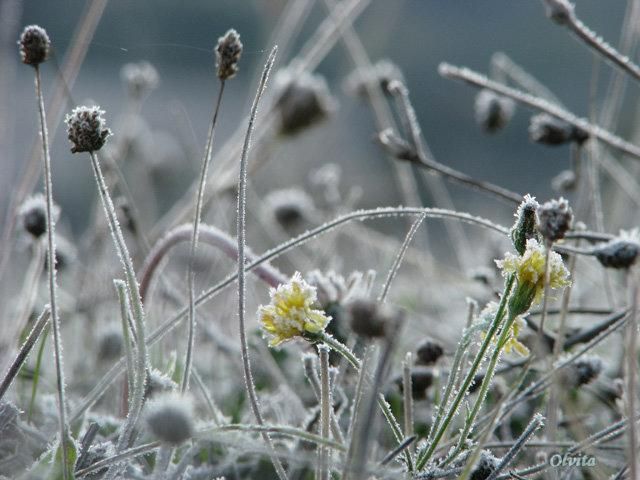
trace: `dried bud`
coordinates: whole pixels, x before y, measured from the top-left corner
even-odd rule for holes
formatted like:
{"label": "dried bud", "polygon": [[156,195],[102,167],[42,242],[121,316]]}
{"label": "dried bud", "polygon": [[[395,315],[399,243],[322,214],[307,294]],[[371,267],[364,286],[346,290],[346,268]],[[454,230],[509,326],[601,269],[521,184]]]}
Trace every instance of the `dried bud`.
{"label": "dried bud", "polygon": [[546,13],[549,18],[560,25],[565,25],[575,18],[574,7],[568,0],[544,0]]}
{"label": "dried bud", "polygon": [[552,179],[551,184],[553,190],[560,193],[563,192],[572,191],[576,188],[577,178],[575,172],[572,170],[564,170],[561,172]]}
{"label": "dried bud", "polygon": [[484,450],[480,453],[480,457],[475,467],[472,471],[470,477],[471,480],[484,480],[490,476],[497,468],[500,462],[500,460],[494,456],[489,450]]}
{"label": "dried bud", "polygon": [[383,93],[389,95],[389,84],[394,81],[400,81],[404,83],[404,78],[400,68],[389,60],[379,60],[376,64],[364,69],[360,68],[355,70],[349,74],[344,83],[344,88],[348,93],[365,98],[369,97],[368,89],[372,87],[381,89]]}
{"label": "dried bud", "polygon": [[142,61],[137,63],[128,63],[123,66],[121,70],[121,77],[132,97],[137,98],[142,97],[158,86],[159,78],[157,71],[153,65],[146,61]]}
{"label": "dried bud", "polygon": [[[21,206],[19,212],[19,216],[22,220],[22,224],[25,230],[36,239],[41,237],[47,230],[46,200],[43,194],[38,193],[28,198]],[[52,211],[53,222],[57,221],[61,210],[54,203]]]}
{"label": "dried bud", "polygon": [[350,324],[353,331],[357,334],[364,337],[383,337],[386,332],[386,324],[388,320],[384,314],[381,314],[379,306],[377,302],[363,299],[357,299],[350,303],[348,307],[350,318]]}
{"label": "dried bud", "polygon": [[417,348],[416,355],[417,353],[417,362],[421,364],[428,365],[434,364],[444,353],[444,349],[440,344],[429,338],[427,338],[420,343]]}
{"label": "dried bud", "polygon": [[485,132],[493,133],[503,128],[511,119],[515,111],[515,102],[509,98],[501,96],[490,90],[484,89],[477,94],[475,101],[475,115],[476,121],[482,128]]}
{"label": "dried bud", "polygon": [[417,400],[422,399],[426,399],[426,390],[433,385],[434,379],[434,375],[431,369],[423,367],[414,367],[411,372],[412,397]]}
{"label": "dried bud", "polygon": [[573,216],[572,208],[570,208],[567,200],[561,197],[558,201],[554,199],[539,206],[537,210],[538,226],[539,231],[546,240],[552,242],[562,239],[571,227]]}
{"label": "dried bud", "polygon": [[599,261],[604,267],[617,269],[628,268],[634,264],[640,251],[640,245],[635,241],[623,238],[619,238],[611,241],[602,246],[594,248],[593,253]]}
{"label": "dried bud", "polygon": [[283,228],[287,229],[297,227],[312,218],[315,212],[315,206],[311,197],[303,190],[296,188],[271,191],[263,200],[268,211]]}
{"label": "dried bud", "polygon": [[529,129],[529,134],[531,141],[550,146],[555,146],[562,145],[569,142],[574,142],[581,144],[589,138],[588,133],[583,130],[550,115],[543,113],[531,117]]}
{"label": "dried bud", "polygon": [[65,117],[65,122],[68,126],[67,132],[69,140],[72,144],[71,153],[92,152],[100,150],[105,143],[107,138],[111,135],[111,131],[105,127],[105,122],[102,116],[105,112],[96,106],[92,107],[80,106],[75,108],[72,112]]}
{"label": "dried bud", "polygon": [[570,381],[577,387],[588,384],[594,380],[600,374],[603,369],[603,362],[599,357],[591,356],[585,356],[577,359],[571,366],[571,376]]}
{"label": "dried bud", "polygon": [[31,25],[24,28],[18,43],[22,62],[26,64],[36,66],[47,60],[50,47],[50,40],[45,30],[39,26],[35,25]]}
{"label": "dried bud", "polygon": [[532,238],[536,239],[537,235],[536,214],[539,205],[535,198],[526,194],[515,215],[516,221],[511,230],[510,235],[516,250],[520,255],[525,253],[527,241]]}
{"label": "dried bud", "polygon": [[169,393],[161,396],[156,399],[149,402],[148,409],[146,416],[146,422],[151,432],[162,442],[172,445],[178,445],[189,439],[193,434],[194,427],[193,422],[193,411],[191,401],[186,397],[173,393]]}
{"label": "dried bud", "polygon": [[219,79],[223,81],[234,77],[238,71],[238,62],[242,53],[243,47],[239,34],[232,28],[226,32],[224,36],[220,37],[215,50],[216,54],[217,75]]}
{"label": "dried bud", "polygon": [[336,102],[329,92],[326,82],[323,77],[306,72],[298,73],[288,70],[282,70],[277,73],[275,80],[276,99],[275,107],[280,117],[280,133],[284,135],[294,135],[312,126],[327,117],[336,107]]}

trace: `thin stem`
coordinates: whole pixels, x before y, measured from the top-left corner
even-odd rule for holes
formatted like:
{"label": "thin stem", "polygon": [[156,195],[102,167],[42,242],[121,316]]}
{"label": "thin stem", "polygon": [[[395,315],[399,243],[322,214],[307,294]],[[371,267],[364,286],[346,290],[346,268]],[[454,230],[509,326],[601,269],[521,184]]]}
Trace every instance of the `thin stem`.
{"label": "thin stem", "polygon": [[473,381],[488,348],[492,341],[495,334],[502,322],[506,307],[506,301],[509,296],[515,280],[514,276],[510,275],[505,283],[505,287],[500,304],[491,325],[468,373],[461,387],[453,401],[440,427],[434,436],[432,441],[428,447],[422,451],[417,460],[416,469],[419,470],[423,468],[430,459],[438,444],[458,410],[458,409],[470,386]]}
{"label": "thin stem", "polygon": [[[627,418],[633,418],[635,414],[635,409],[637,392],[636,388],[637,362],[637,338],[638,288],[638,283],[634,272],[629,269],[626,273],[630,291],[631,299],[631,311],[629,321],[627,328],[627,344],[626,353],[627,367],[626,371],[627,379],[627,386],[626,390],[627,396],[626,402]],[[635,480],[638,478],[638,473],[637,452],[638,444],[637,431],[635,422],[631,421],[629,427],[629,448],[628,455],[630,479]]]}
{"label": "thin stem", "polygon": [[629,142],[601,127],[575,115],[567,110],[551,103],[544,99],[501,84],[491,80],[485,76],[467,68],[458,67],[445,63],[441,63],[438,70],[441,75],[448,78],[461,80],[479,88],[485,88],[512,99],[533,109],[541,111],[583,130],[591,136],[596,138],[613,148],[629,155],[636,159],[640,159],[640,147]]}
{"label": "thin stem", "polygon": [[[329,439],[330,423],[332,405],[330,388],[329,369],[329,348],[325,345],[320,345],[318,348],[320,359],[320,370],[321,374],[320,391],[321,402],[320,400],[321,428],[321,434],[322,438]],[[319,454],[319,480],[329,480],[330,473],[329,464],[329,458],[330,452],[324,445],[320,445]]]}
{"label": "thin stem", "polygon": [[39,289],[40,278],[44,267],[44,262],[46,251],[46,247],[42,241],[38,240],[33,243],[32,258],[26,274],[19,298],[24,299],[24,303],[20,307],[20,312],[16,323],[17,329],[17,338],[19,339],[23,331],[28,325],[30,317],[33,311]]}
{"label": "thin stem", "polygon": [[199,183],[196,198],[195,215],[191,237],[190,254],[189,258],[187,280],[188,278],[189,304],[188,318],[189,324],[188,339],[184,370],[184,375],[182,380],[181,389],[183,393],[188,390],[191,370],[193,353],[195,342],[196,314],[195,309],[195,280],[194,265],[197,248],[204,194],[207,181],[207,174],[211,159],[214,135],[225,85],[225,81],[220,79],[220,87],[215,106],[213,117],[210,126],[199,179]]}
{"label": "thin stem", "polygon": [[545,258],[544,281],[544,287],[543,294],[541,315],[539,328],[537,345],[540,350],[545,349],[544,340],[544,326],[547,315],[549,291],[550,272],[549,260],[553,242],[549,241],[545,241]]}
{"label": "thin stem", "polygon": [[[264,424],[252,376],[245,323],[246,284],[245,273],[246,213],[247,164],[252,132],[261,96],[265,89],[269,74],[278,48],[274,47],[265,65],[257,92],[252,106],[240,162],[240,171],[238,185],[237,222],[238,257],[238,316],[242,358],[245,384],[250,405],[259,426]],[[287,475],[280,461],[276,456],[272,442],[267,432],[263,432],[263,437],[270,453],[271,460],[280,480],[287,480]]]}
{"label": "thin stem", "polygon": [[125,351],[127,378],[127,390],[129,394],[129,398],[127,400],[127,413],[131,408],[131,403],[132,397],[131,395],[134,391],[134,383],[135,375],[132,347],[132,340],[130,337],[130,306],[126,290],[126,286],[124,282],[120,280],[114,280],[114,285],[116,289],[120,306],[121,319],[123,335],[123,340]]}
{"label": "thin stem", "polygon": [[413,408],[414,410],[412,390],[412,353],[407,351],[403,365],[403,396],[404,418],[404,433],[405,437],[411,437],[414,433],[414,415]]}
{"label": "thin stem", "polygon": [[[122,232],[118,223],[115,209],[110,196],[95,152],[89,152],[94,173],[98,187],[99,194],[119,258],[125,274],[127,290],[132,306],[136,330],[135,335],[137,346],[136,377],[134,383],[134,390],[130,408],[117,445],[117,451],[119,452],[128,447],[134,429],[143,407],[146,379],[147,351],[145,329],[145,316],[135,272]],[[117,468],[111,468],[105,477],[111,478],[118,473]]]}
{"label": "thin stem", "polygon": [[57,293],[56,270],[55,221],[53,215],[53,202],[51,166],[48,133],[39,66],[35,65],[35,85],[38,104],[43,153],[44,183],[46,206],[48,262],[49,301],[51,316],[54,347],[54,358],[56,374],[56,380],[59,420],[59,430],[61,438],[62,454],[62,463],[63,480],[67,480],[69,474],[66,463],[67,459],[69,428],[66,417],[65,385],[60,321],[57,308]]}
{"label": "thin stem", "polygon": [[44,310],[38,318],[28,336],[14,360],[10,365],[0,385],[0,401],[9,388],[12,382],[40,336],[48,322],[50,318],[50,309],[47,305]]}

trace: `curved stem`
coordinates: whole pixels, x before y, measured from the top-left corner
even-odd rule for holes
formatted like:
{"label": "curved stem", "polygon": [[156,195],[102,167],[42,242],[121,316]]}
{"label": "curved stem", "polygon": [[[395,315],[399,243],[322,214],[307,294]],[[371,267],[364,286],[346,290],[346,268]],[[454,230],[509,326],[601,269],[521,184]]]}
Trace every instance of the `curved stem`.
{"label": "curved stem", "polygon": [[196,199],[195,215],[191,237],[190,253],[189,257],[187,279],[188,283],[189,301],[188,319],[189,323],[188,340],[185,361],[184,374],[181,385],[181,390],[183,393],[188,390],[191,370],[193,353],[195,342],[196,314],[195,309],[195,274],[193,270],[198,240],[204,194],[206,185],[208,168],[211,160],[212,149],[215,130],[222,97],[225,85],[225,81],[221,79],[219,93],[217,99],[212,120],[209,129],[207,142],[203,159]]}
{"label": "curved stem", "polygon": [[[257,423],[262,426],[264,422],[260,409],[251,369],[245,322],[245,295],[246,291],[245,276],[246,212],[247,164],[252,132],[260,99],[265,89],[269,74],[278,48],[274,47],[271,52],[263,71],[261,79],[252,107],[241,157],[238,187],[237,216],[238,264],[238,313],[241,348],[244,376],[248,399]],[[263,432],[263,437],[268,448],[272,462],[280,480],[286,480],[288,477],[279,459],[275,454],[275,450],[267,432]]]}
{"label": "curved stem", "polygon": [[69,428],[66,417],[65,385],[63,364],[62,343],[57,305],[57,293],[55,248],[55,222],[53,216],[53,202],[51,164],[49,149],[49,142],[39,66],[35,65],[35,78],[36,94],[38,101],[38,106],[42,139],[44,178],[44,185],[46,201],[48,272],[50,306],[54,347],[54,358],[56,374],[56,383],[58,399],[60,440],[62,448],[62,465],[63,479],[67,480],[69,474],[66,464],[67,460]]}

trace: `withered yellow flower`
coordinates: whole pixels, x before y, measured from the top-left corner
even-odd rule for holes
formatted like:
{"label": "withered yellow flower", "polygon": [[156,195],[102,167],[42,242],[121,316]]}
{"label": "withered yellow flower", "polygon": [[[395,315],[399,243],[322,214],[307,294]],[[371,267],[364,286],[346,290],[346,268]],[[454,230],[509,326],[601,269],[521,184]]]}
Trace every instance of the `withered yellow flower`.
{"label": "withered yellow flower", "polygon": [[317,308],[316,288],[308,284],[297,271],[288,283],[279,285],[276,289],[272,288],[270,292],[271,302],[267,305],[260,306],[258,310],[258,317],[262,328],[269,341],[269,346],[273,347],[290,340],[302,336],[306,333],[316,334],[324,331],[331,318],[322,310]]}

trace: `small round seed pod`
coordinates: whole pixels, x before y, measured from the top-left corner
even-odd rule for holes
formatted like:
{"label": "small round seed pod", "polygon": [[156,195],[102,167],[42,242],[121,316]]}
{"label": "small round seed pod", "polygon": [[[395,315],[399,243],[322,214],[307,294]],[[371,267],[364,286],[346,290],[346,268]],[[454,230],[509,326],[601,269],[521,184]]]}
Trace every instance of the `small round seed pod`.
{"label": "small round seed pod", "polygon": [[234,77],[238,71],[238,62],[242,53],[243,47],[239,34],[234,29],[230,29],[219,39],[215,50],[216,56],[217,76],[222,81],[229,79]]}
{"label": "small round seed pod", "polygon": [[561,197],[557,200],[553,199],[539,206],[537,210],[538,225],[538,229],[541,234],[547,241],[552,242],[562,239],[570,228],[573,220],[573,212],[569,205],[567,200]]}
{"label": "small round seed pod", "polygon": [[296,227],[311,219],[315,212],[315,206],[311,197],[304,191],[298,188],[289,188],[270,192],[264,199],[265,205],[267,210],[283,228],[287,229]]}
{"label": "small round seed pod", "polygon": [[100,150],[105,143],[107,138],[111,135],[111,131],[105,126],[105,121],[102,116],[105,112],[97,106],[92,107],[80,106],[75,108],[72,112],[65,117],[65,122],[68,127],[67,131],[69,140],[72,144],[71,153],[90,152],[94,152]]}
{"label": "small round seed pod", "polygon": [[549,18],[560,25],[565,25],[575,18],[574,7],[568,0],[545,0],[545,5],[546,13]]}
{"label": "small round seed pod", "polygon": [[483,89],[477,94],[474,106],[476,122],[480,125],[485,132],[492,133],[499,131],[506,126],[513,116],[515,109],[515,102],[509,98],[497,94],[487,89]]}
{"label": "small round seed pod", "polygon": [[426,395],[427,389],[433,385],[434,379],[434,375],[431,369],[423,367],[416,367],[412,369],[411,375],[412,393],[412,397],[417,400],[426,399]]}
{"label": "small round seed pod", "polygon": [[147,425],[152,434],[164,443],[175,446],[180,444],[192,437],[194,429],[193,408],[189,398],[173,393],[169,393],[158,397],[157,399],[149,402],[146,418]]}
{"label": "small round seed pod", "polygon": [[[19,210],[19,215],[23,227],[30,235],[36,239],[40,238],[47,230],[46,200],[43,194],[38,193],[28,198],[22,205]],[[59,207],[54,203],[52,213],[54,223],[58,219],[60,212]]]}
{"label": "small round seed pod", "polygon": [[120,325],[114,323],[106,327],[99,333],[98,340],[98,351],[97,355],[99,360],[103,361],[107,361],[115,359],[119,359],[123,352],[124,348],[124,339]]}
{"label": "small round seed pod", "polygon": [[618,269],[628,268],[634,264],[640,251],[640,246],[637,242],[619,238],[611,241],[601,246],[594,249],[593,253],[598,260],[604,267]]}
{"label": "small round seed pod", "polygon": [[603,371],[603,362],[599,357],[591,356],[587,356],[577,359],[572,365],[570,371],[571,376],[570,380],[576,388],[590,383]]}
{"label": "small round seed pod", "polygon": [[37,66],[47,60],[50,48],[50,40],[46,32],[42,27],[35,25],[30,25],[25,27],[18,42],[21,61],[27,65]]}
{"label": "small round seed pod", "polygon": [[444,350],[441,344],[429,338],[425,338],[418,346],[416,352],[417,357],[416,362],[422,365],[431,365],[435,363],[443,354]]}
{"label": "small round seed pod", "polygon": [[123,66],[121,70],[121,77],[128,90],[130,95],[135,98],[143,97],[157,86],[159,82],[159,76],[157,71],[151,63],[144,61],[136,63],[128,63]]}
{"label": "small round seed pod", "polygon": [[318,75],[314,75],[308,72],[303,72],[299,74],[289,70],[282,70],[277,73],[275,80],[276,101],[275,106],[280,118],[280,124],[279,133],[283,135],[295,135],[325,119],[336,107],[336,102],[329,92],[325,79]]}
{"label": "small round seed pod", "polygon": [[353,332],[363,337],[375,338],[384,336],[386,332],[388,318],[383,314],[381,314],[379,305],[374,301],[363,299],[356,299],[348,304],[348,311],[350,319],[350,325]]}
{"label": "small round seed pod", "polygon": [[389,84],[394,81],[399,81],[404,83],[404,77],[399,67],[389,60],[384,59],[365,69],[356,69],[348,75],[344,82],[344,90],[350,94],[364,98],[368,98],[370,85],[380,89],[385,94],[390,96]]}
{"label": "small round seed pod", "polygon": [[535,143],[551,146],[557,146],[572,142],[579,144],[583,143],[589,138],[589,134],[585,131],[570,124],[545,113],[541,113],[533,116],[530,120],[529,133],[530,139]]}
{"label": "small round seed pod", "polygon": [[577,182],[577,176],[573,170],[563,170],[551,180],[551,185],[554,191],[559,192],[567,192],[572,191],[575,189]]}
{"label": "small round seed pod", "polygon": [[500,462],[500,460],[494,456],[489,450],[484,450],[480,453],[480,457],[476,465],[472,471],[470,477],[471,480],[484,480],[490,476],[497,468]]}

